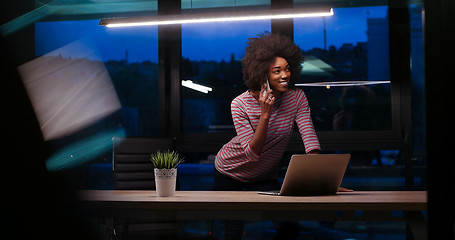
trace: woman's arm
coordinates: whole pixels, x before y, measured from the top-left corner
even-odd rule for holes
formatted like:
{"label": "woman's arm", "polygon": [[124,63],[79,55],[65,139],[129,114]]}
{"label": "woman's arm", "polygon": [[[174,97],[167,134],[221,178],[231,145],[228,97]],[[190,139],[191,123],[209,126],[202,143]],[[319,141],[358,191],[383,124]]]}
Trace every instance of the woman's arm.
{"label": "woman's arm", "polygon": [[320,145],[312,122],[309,105],[305,95],[303,91],[296,91],[297,95],[296,97],[297,101],[297,112],[295,120],[299,129],[300,134],[304,144],[306,152],[310,154],[319,153],[320,149]]}

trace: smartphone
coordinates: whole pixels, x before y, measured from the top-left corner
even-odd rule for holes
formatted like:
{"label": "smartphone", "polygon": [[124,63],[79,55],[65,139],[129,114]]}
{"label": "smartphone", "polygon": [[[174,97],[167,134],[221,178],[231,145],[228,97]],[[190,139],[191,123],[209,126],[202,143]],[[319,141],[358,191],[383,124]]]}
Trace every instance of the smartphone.
{"label": "smartphone", "polygon": [[266,96],[268,91],[270,90],[270,86],[269,81],[266,75],[266,85],[267,83],[266,91],[263,92],[263,97],[265,97]]}

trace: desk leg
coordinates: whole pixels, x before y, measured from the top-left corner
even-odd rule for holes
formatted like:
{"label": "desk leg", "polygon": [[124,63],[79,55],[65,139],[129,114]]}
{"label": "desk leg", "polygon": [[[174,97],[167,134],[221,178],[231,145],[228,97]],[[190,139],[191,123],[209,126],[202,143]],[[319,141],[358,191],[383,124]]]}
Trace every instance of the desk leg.
{"label": "desk leg", "polygon": [[415,240],[427,240],[427,231],[425,219],[420,211],[405,211],[404,214],[407,225],[409,228]]}

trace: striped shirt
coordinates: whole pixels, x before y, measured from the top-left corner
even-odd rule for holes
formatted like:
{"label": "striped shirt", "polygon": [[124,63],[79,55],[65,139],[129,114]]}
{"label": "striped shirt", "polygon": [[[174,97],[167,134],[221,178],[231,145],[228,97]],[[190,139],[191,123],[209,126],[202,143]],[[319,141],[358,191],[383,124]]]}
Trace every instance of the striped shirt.
{"label": "striped shirt", "polygon": [[222,147],[218,153],[215,160],[215,168],[221,173],[234,179],[245,182],[251,182],[277,178],[277,170],[281,159],[285,151],[290,138],[293,132],[293,127],[294,121],[296,122],[304,144],[306,152],[320,148],[319,142],[312,123],[308,102],[303,91],[299,89],[293,89],[284,93],[280,99],[275,102],[273,111],[270,117],[265,142],[260,155],[258,155],[250,148],[249,143],[258,125],[261,112],[260,104],[248,91],[244,92],[233,100],[231,104],[231,111],[234,124],[237,134],[238,135]]}

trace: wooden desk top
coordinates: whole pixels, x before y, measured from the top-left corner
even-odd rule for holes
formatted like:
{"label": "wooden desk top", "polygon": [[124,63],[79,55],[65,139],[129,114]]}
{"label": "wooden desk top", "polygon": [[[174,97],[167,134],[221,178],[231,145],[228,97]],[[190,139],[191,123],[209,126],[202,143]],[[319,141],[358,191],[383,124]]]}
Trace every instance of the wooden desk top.
{"label": "wooden desk top", "polygon": [[158,198],[155,191],[143,190],[139,191],[127,190],[84,190],[79,192],[81,201],[95,208],[130,210],[217,210],[228,211],[232,210],[249,211],[310,211],[353,210],[388,211],[396,210],[411,211],[417,211],[426,210],[427,196],[427,191],[360,191],[341,193],[330,196],[304,196],[300,197],[280,196],[261,195],[256,192],[210,191],[177,191],[175,197],[164,197]]}

